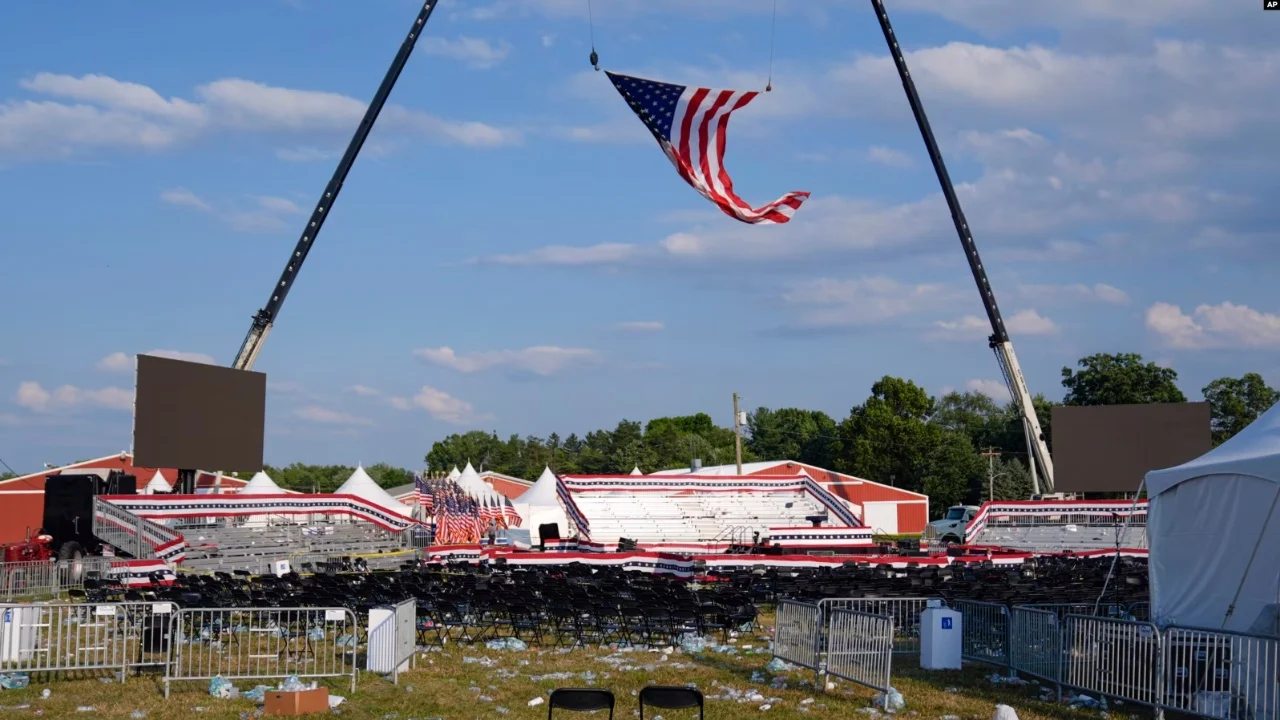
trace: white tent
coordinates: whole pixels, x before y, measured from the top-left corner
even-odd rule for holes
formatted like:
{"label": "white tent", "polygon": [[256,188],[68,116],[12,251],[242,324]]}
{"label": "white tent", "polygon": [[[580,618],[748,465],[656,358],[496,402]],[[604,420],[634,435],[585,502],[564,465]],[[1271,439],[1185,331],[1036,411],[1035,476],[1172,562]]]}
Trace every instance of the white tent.
{"label": "white tent", "polygon": [[642,471],[637,467],[639,466],[634,466],[632,471],[630,473],[631,476],[638,476],[643,475]]}
{"label": "white tent", "polygon": [[279,486],[263,471],[258,471],[240,490],[238,494],[247,495],[285,494],[285,491]]}
{"label": "white tent", "polygon": [[455,465],[450,472],[447,477],[450,481],[456,481],[462,473],[459,470]]}
{"label": "white tent", "polygon": [[172,487],[159,471],[158,469],[153,476],[143,489],[142,494],[148,495],[158,493],[171,493]]}
{"label": "white tent", "polygon": [[1153,471],[1145,475],[1149,503],[1148,534],[1153,619],[1161,625],[1172,624],[1247,632],[1268,608],[1280,599],[1280,493],[1280,405],[1276,405],[1234,437],[1199,458],[1173,468]]}
{"label": "white tent", "polygon": [[352,474],[334,493],[339,494],[347,494],[354,495],[383,508],[393,510],[404,515],[411,515],[412,508],[398,501],[384,489],[377,485],[359,465]]}
{"label": "white tent", "polygon": [[560,537],[566,537],[569,526],[567,516],[560,504],[557,491],[557,478],[549,467],[545,467],[543,472],[532,486],[513,501],[513,505],[530,533],[530,542],[534,544],[540,543],[539,525],[554,523],[560,527]]}
{"label": "white tent", "polygon": [[486,485],[469,461],[464,469],[454,481],[461,489],[473,497],[478,499],[487,495],[493,491],[488,485]]}

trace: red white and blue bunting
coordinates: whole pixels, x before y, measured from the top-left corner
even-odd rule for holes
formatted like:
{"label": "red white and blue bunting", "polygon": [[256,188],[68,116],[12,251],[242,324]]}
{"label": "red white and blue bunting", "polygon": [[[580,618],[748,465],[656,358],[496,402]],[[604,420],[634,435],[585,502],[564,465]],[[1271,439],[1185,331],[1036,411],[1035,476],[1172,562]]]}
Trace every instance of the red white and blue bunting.
{"label": "red white and blue bunting", "polygon": [[242,517],[264,515],[345,515],[371,523],[387,531],[400,532],[423,523],[390,509],[377,505],[355,495],[343,494],[297,495],[283,494],[279,495],[127,495],[103,496],[103,500],[143,518],[154,520],[215,517]]}
{"label": "red white and blue bunting", "polygon": [[1097,517],[1115,517],[1128,518],[1131,525],[1145,525],[1148,505],[1146,499],[1135,503],[1129,500],[1082,500],[1078,501],[1001,501],[985,503],[967,525],[965,531],[965,542],[972,542],[992,520],[1005,520],[1024,521],[1028,525],[1046,525],[1083,523]]}

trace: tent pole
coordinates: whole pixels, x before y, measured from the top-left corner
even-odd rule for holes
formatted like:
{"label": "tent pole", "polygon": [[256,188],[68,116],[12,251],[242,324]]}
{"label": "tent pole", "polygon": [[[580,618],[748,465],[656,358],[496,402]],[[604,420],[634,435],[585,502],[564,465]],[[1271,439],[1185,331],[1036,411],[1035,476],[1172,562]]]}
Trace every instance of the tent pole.
{"label": "tent pole", "polygon": [[1280,498],[1280,486],[1277,491],[1269,510],[1265,521],[1255,541],[1255,545],[1234,594],[1233,599],[1226,612],[1222,624],[1223,629],[1233,613],[1244,583],[1247,579],[1253,562],[1260,547],[1262,539],[1265,534]]}

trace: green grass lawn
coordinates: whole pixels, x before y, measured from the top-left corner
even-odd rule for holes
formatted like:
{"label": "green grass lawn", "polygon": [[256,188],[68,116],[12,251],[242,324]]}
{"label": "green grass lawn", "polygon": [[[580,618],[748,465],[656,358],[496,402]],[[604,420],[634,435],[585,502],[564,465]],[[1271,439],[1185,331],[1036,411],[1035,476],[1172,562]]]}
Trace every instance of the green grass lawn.
{"label": "green grass lawn", "polygon": [[[708,696],[729,696],[726,686],[741,694],[760,693],[767,702],[708,699],[707,718],[872,718],[870,690],[837,679],[835,691],[816,690],[813,671],[799,670],[774,675],[764,670],[770,654],[683,654],[678,648],[670,655],[640,650],[622,654],[611,649],[496,651],[479,646],[451,646],[444,652],[419,653],[416,668],[401,675],[399,685],[364,672],[354,695],[340,679],[329,684],[330,692],[347,698],[340,708],[340,718],[380,720],[504,718],[533,720],[547,717],[546,696],[556,687],[592,686],[611,689],[617,697],[617,719],[634,718],[637,707],[635,693],[647,684],[685,685],[692,682]],[[140,675],[123,684],[105,684],[96,679],[34,679],[27,690],[0,691],[0,718],[44,716],[50,718],[129,718],[134,710],[146,711],[148,720],[209,720],[251,717],[258,706],[245,699],[226,700],[209,697],[206,682],[175,683],[170,699],[165,700],[159,678]],[[906,698],[905,718],[989,720],[997,703],[1012,705],[1023,720],[1101,718],[1098,711],[1074,710],[1060,703],[1039,701],[1040,687],[990,683],[991,668],[977,664],[955,672],[922,672],[914,655],[895,658],[894,685]],[[739,637],[738,646],[767,647],[768,637]],[[667,720],[697,716],[686,711],[652,711]],[[1112,708],[1110,720],[1126,720],[1131,716]],[[573,673],[572,679],[541,679],[555,673]],[[53,691],[49,700],[39,699],[43,688]],[[529,707],[529,700],[542,696],[542,705]],[[78,706],[93,706],[94,713],[77,712]],[[256,683],[238,681],[242,692]],[[771,687],[778,677],[785,687]]]}

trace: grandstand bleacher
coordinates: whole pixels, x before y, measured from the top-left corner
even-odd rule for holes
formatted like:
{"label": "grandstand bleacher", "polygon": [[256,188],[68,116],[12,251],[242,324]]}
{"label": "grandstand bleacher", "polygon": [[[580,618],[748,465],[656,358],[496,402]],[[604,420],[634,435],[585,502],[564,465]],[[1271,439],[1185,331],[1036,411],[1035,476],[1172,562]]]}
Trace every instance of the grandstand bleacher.
{"label": "grandstand bleacher", "polygon": [[590,519],[592,541],[611,544],[623,537],[642,543],[694,543],[718,541],[749,541],[755,531],[767,536],[769,527],[805,525],[805,517],[826,513],[821,505],[806,498],[803,491],[784,493],[752,493],[703,495],[686,492],[682,493],[584,493],[574,496],[580,509]]}
{"label": "grandstand bleacher", "polygon": [[183,567],[190,570],[231,572],[239,570],[255,573],[269,573],[274,561],[289,559],[292,569],[301,571],[320,568],[324,563],[344,563],[352,566],[359,557],[369,569],[393,569],[414,558],[412,551],[405,548],[399,535],[389,533],[369,524],[353,522],[301,525],[240,526],[221,524],[196,527],[178,528],[187,538],[188,547]]}

